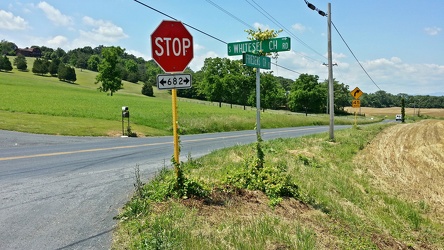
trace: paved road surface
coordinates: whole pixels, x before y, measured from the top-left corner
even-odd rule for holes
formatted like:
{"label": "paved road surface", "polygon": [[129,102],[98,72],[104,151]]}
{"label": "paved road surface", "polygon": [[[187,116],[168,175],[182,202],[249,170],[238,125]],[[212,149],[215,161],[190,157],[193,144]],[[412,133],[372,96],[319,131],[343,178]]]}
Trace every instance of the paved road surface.
{"label": "paved road surface", "polygon": [[[121,207],[128,201],[134,189],[135,178],[134,171],[137,164],[140,169],[143,181],[148,181],[164,164],[169,165],[173,149],[172,137],[131,138],[64,137],[60,136],[36,135],[6,131],[0,131],[0,249],[109,249],[111,245],[112,231],[116,223],[113,218]],[[234,145],[250,143],[256,141],[255,130],[235,132],[181,136],[182,161],[186,160],[189,152],[194,159],[217,149]],[[281,137],[294,137],[328,131],[328,126],[309,127],[262,130],[264,140]],[[337,129],[350,126],[336,126]]]}

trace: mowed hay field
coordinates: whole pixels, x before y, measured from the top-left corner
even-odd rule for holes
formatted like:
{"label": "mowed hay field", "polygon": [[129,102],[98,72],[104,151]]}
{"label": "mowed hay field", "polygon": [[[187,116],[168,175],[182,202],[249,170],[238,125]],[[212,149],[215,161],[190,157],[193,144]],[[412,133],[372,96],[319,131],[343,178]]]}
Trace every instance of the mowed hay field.
{"label": "mowed hay field", "polygon": [[[350,107],[347,107],[344,109],[350,113],[359,112],[368,116],[386,116],[390,119],[394,119],[396,114],[401,114],[401,107],[379,108],[362,107],[358,109]],[[416,115],[424,115],[437,118],[444,118],[444,109],[434,109],[412,108],[405,108],[405,113],[407,118]]]}
{"label": "mowed hay field", "polygon": [[426,211],[430,217],[435,218],[442,224],[444,223],[444,121],[438,120],[423,120],[419,122],[406,124],[401,124],[387,128],[380,133],[353,161],[360,166],[359,171],[366,174],[372,176],[372,182],[377,186],[396,197],[401,197],[406,200],[410,200]]}

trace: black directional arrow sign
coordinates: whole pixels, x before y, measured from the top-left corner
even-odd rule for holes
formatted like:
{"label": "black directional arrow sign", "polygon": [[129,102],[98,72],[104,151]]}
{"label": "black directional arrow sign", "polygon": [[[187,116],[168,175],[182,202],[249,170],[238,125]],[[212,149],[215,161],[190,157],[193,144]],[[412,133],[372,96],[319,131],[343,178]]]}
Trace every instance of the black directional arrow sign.
{"label": "black directional arrow sign", "polygon": [[355,99],[359,99],[360,97],[363,93],[357,86],[356,88],[351,91],[350,93]]}
{"label": "black directional arrow sign", "polygon": [[157,86],[159,90],[170,89],[182,89],[191,88],[192,79],[191,74],[160,74],[158,75],[157,76]]}

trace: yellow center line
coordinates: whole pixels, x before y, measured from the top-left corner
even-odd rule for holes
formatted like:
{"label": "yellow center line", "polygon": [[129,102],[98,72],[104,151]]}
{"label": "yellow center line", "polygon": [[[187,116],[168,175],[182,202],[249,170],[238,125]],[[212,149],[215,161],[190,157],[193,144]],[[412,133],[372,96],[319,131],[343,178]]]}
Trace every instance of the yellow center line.
{"label": "yellow center line", "polygon": [[12,160],[23,159],[41,157],[57,156],[64,155],[93,152],[112,150],[119,149],[124,149],[141,147],[152,146],[170,144],[173,142],[162,142],[164,143],[159,143],[143,144],[139,145],[123,146],[114,147],[106,148],[101,148],[89,149],[73,151],[60,152],[50,153],[41,154],[29,155],[17,156],[0,158],[0,161]]}
{"label": "yellow center line", "polygon": [[[169,142],[153,143],[136,145],[122,146],[113,147],[105,148],[101,148],[89,149],[73,151],[58,152],[41,154],[27,155],[7,157],[0,158],[0,162],[1,161],[24,159],[41,157],[45,157],[56,156],[83,153],[95,152],[113,150],[122,149],[126,149],[142,147],[154,146],[170,144],[174,142]],[[207,141],[221,139],[228,139],[244,137],[255,135],[256,134],[246,134],[242,135],[238,135],[219,137],[207,138],[188,140],[182,142],[190,142]],[[272,132],[267,132],[263,134],[270,134],[287,132],[296,130],[294,129],[289,130]],[[299,130],[309,130],[314,128],[310,128],[308,129],[296,129]]]}

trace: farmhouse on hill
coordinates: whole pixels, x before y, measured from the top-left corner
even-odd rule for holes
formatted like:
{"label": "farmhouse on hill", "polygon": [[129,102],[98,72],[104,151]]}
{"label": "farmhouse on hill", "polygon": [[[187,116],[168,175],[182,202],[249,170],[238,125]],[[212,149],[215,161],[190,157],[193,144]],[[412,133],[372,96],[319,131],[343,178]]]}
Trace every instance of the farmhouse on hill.
{"label": "farmhouse on hill", "polygon": [[42,56],[42,52],[41,52],[40,48],[35,47],[31,48],[25,47],[27,48],[17,48],[15,51],[17,56],[18,55],[20,54],[26,57],[40,57]]}

